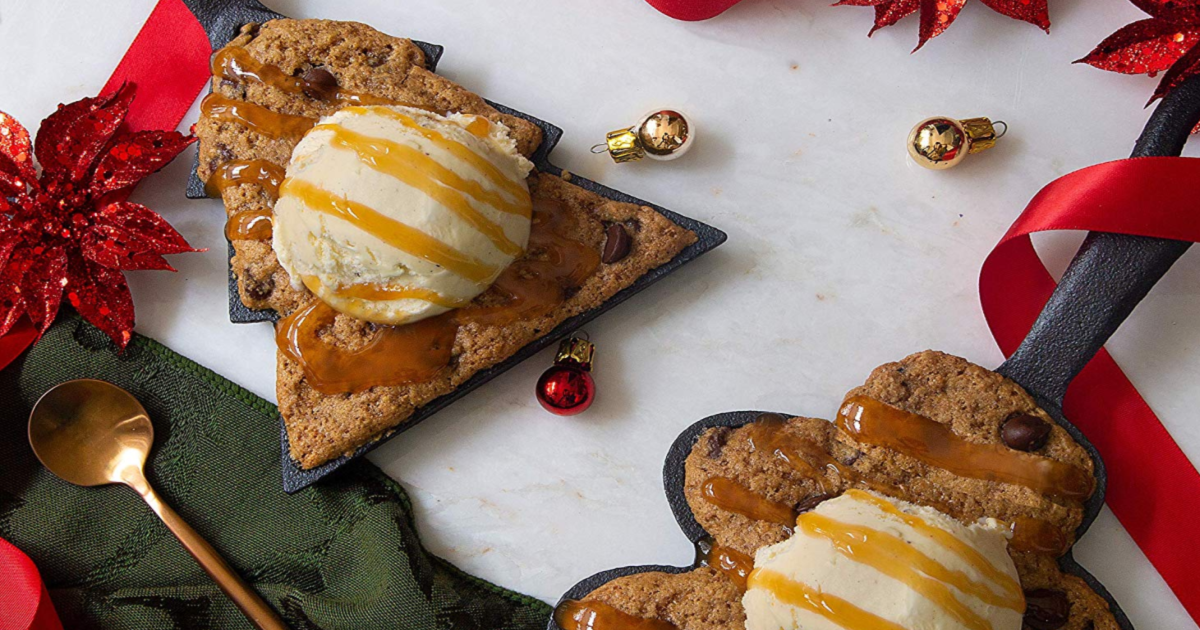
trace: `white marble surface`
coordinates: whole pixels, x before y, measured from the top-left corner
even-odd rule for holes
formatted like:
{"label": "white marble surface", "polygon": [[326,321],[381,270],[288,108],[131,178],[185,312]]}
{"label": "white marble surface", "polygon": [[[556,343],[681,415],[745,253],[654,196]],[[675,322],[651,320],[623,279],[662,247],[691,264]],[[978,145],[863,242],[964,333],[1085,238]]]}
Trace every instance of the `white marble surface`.
{"label": "white marble surface", "polygon": [[[975,281],[983,258],[1032,195],[1052,178],[1088,164],[1126,156],[1144,120],[1154,80],[1114,75],[1069,63],[1140,12],[1124,1],[1052,0],[1053,35],[997,15],[973,1],[950,31],[913,56],[917,25],[912,18],[867,40],[871,10],[829,7],[823,0],[748,0],[717,20],[692,25],[666,19],[639,0],[374,0],[370,1],[266,0],[275,9],[293,16],[357,19],[388,32],[446,45],[441,71],[478,92],[556,123],[567,132],[553,159],[563,167],[721,227],[730,242],[587,327],[599,349],[596,373],[601,393],[590,412],[572,419],[554,418],[537,407],[531,390],[552,354],[544,352],[375,452],[370,458],[412,491],[427,546],[470,572],[549,600],[594,571],[627,564],[689,562],[693,551],[679,533],[661,492],[662,455],[680,430],[712,412],[753,408],[829,417],[843,393],[879,364],[931,346],[993,366],[1002,360],[980,314]],[[234,326],[226,321],[225,252],[220,203],[181,198],[190,156],[150,180],[136,195],[166,215],[204,253],[173,257],[181,273],[132,273],[139,330],[273,400],[274,345],[266,325]],[[33,125],[60,101],[95,94],[148,13],[153,2],[7,1],[0,6],[0,108]],[[1200,367],[1200,254],[1192,252],[1178,264],[1110,344],[1115,355],[1192,459],[1200,462],[1200,426],[1194,422]],[[1109,511],[1105,511],[1076,553],[1108,585],[1140,628],[1196,627]],[[926,172],[905,161],[902,140],[913,122],[933,114],[1000,117],[1012,126],[1000,147],[948,173]],[[614,165],[586,148],[653,105],[683,108],[702,128],[694,153],[677,163]],[[1056,269],[1064,266],[1079,238],[1066,236],[1038,242]]]}

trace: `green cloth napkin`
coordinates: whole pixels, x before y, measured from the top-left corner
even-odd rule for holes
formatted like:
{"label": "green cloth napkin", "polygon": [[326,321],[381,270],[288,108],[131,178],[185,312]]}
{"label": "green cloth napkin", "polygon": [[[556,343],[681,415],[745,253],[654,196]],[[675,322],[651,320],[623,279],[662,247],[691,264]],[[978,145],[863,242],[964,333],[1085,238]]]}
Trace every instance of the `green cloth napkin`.
{"label": "green cloth napkin", "polygon": [[440,629],[518,630],[546,628],[550,607],[468,575],[424,550],[415,529],[411,505],[404,491],[372,465],[361,460],[314,487],[288,497],[281,489],[279,423],[276,407],[150,339],[136,336],[126,351],[118,355],[105,335],[73,315],[62,317],[34,348],[0,373],[0,532],[36,562],[67,629],[141,630],[148,629],[242,629],[251,627],[131,489],[123,487],[77,488],[56,478],[39,465],[25,439],[31,405],[50,387],[73,378],[99,378],[130,390],[150,412],[157,439],[147,469],[149,478],[166,500],[232,564],[297,630],[427,630]]}

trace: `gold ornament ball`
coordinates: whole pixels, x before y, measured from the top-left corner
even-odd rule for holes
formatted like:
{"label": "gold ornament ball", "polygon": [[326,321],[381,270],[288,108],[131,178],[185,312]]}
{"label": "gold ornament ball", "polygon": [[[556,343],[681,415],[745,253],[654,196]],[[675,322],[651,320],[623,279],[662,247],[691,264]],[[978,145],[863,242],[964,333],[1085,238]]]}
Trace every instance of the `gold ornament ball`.
{"label": "gold ornament ball", "polygon": [[646,116],[638,129],[638,139],[648,157],[659,160],[672,160],[684,155],[694,142],[694,130],[684,115],[675,110],[660,110]]}
{"label": "gold ornament ball", "polygon": [[933,117],[918,123],[910,133],[908,140],[908,152],[917,164],[926,168],[937,170],[948,169],[960,163],[969,152],[968,136],[959,121],[945,117]]}

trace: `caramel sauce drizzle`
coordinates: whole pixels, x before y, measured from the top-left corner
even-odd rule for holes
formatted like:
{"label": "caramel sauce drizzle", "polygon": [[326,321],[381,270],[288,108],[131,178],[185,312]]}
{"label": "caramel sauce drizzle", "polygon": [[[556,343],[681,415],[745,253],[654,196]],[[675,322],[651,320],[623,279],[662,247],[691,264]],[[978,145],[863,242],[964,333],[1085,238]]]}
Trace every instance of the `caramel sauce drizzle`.
{"label": "caramel sauce drizzle", "polygon": [[[212,59],[212,72],[213,76],[239,83],[253,83],[273,87],[294,94],[305,94],[306,81],[302,78],[289,75],[276,66],[261,63],[242,47],[226,47],[217,52]],[[330,101],[360,105],[398,105],[413,106],[406,103],[338,87],[331,95]]]}
{"label": "caramel sauce drizzle", "polygon": [[747,589],[747,581],[754,568],[754,558],[739,551],[723,546],[711,539],[704,539],[697,544],[698,550],[698,557],[702,565],[716,569],[725,575],[743,591]]}
{"label": "caramel sauce drizzle", "polygon": [[972,580],[962,572],[947,568],[898,537],[868,527],[840,522],[818,513],[810,512],[797,519],[797,529],[806,535],[828,539],[841,555],[871,567],[888,576],[899,581],[936,604],[969,630],[992,630],[991,624],[958,599],[950,587],[978,598],[988,604],[1023,611],[1025,606],[1023,596],[1015,600],[1010,596],[997,594],[986,585]]}
{"label": "caramel sauce drizzle", "polygon": [[483,188],[478,182],[464,179],[423,152],[410,146],[358,133],[336,124],[322,124],[315,128],[332,132],[332,146],[355,152],[360,161],[379,172],[390,176],[420,191],[446,207],[490,240],[497,249],[514,258],[520,256],[523,251],[521,246],[509,239],[500,225],[488,218],[473,207],[466,196],[495,197],[492,201],[507,206],[508,202]]}
{"label": "caramel sauce drizzle", "polygon": [[330,394],[356,392],[378,386],[427,381],[435,377],[449,364],[458,327],[449,313],[401,326],[381,326],[364,345],[353,351],[329,344],[320,338],[320,331],[333,324],[337,313],[322,301],[314,300],[281,321],[276,334],[276,343],[281,352],[300,365],[307,377],[308,384],[320,393]]}
{"label": "caramel sauce drizzle", "polygon": [[565,600],[554,611],[554,622],[563,630],[679,630],[675,625],[666,621],[633,616],[602,602],[596,601],[587,601]]}
{"label": "caramel sauce drizzle", "polygon": [[837,625],[847,629],[908,630],[902,626],[862,609],[844,599],[792,580],[781,574],[763,569],[755,569],[749,577],[748,584],[750,588],[760,588],[766,590],[783,603],[812,612],[825,618]]}
{"label": "caramel sauce drizzle", "polygon": [[[470,302],[451,299],[432,290],[418,287],[388,285],[372,283],[366,283],[338,287],[331,290],[332,294],[340,298],[368,301],[386,301],[404,299],[420,299],[447,308],[458,308]],[[301,279],[305,285],[315,294],[321,294],[321,289],[326,287],[316,278],[309,275]]]}
{"label": "caramel sauce drizzle", "polygon": [[1012,550],[1020,552],[1048,554],[1057,557],[1063,555],[1069,547],[1069,542],[1067,537],[1060,528],[1047,521],[1031,517],[1021,516],[1014,520],[1010,525],[1012,537],[1009,543]]}
{"label": "caramel sauce drizzle", "polygon": [[[512,209],[523,216],[529,216],[527,207],[530,203],[530,194],[525,184],[511,179],[487,159],[480,155],[470,148],[446,137],[438,131],[420,125],[411,116],[385,107],[348,107],[344,111],[359,115],[370,113],[389,118],[414,131],[438,147],[450,153],[457,158],[469,164],[476,170],[485,175],[493,185],[505,191],[520,203],[519,207]],[[468,126],[468,130],[480,120],[487,122],[486,118],[478,117]]]}
{"label": "caramel sauce drizzle", "polygon": [[214,91],[204,98],[201,104],[201,115],[221,121],[242,125],[262,135],[275,139],[297,140],[316,124],[316,119],[307,117],[280,113],[252,103],[228,98]]}
{"label": "caramel sauce drizzle", "polygon": [[[459,326],[467,324],[496,325],[534,313],[548,313],[565,299],[565,290],[578,286],[593,273],[599,262],[599,253],[566,236],[567,212],[558,202],[538,200],[534,209],[530,251],[528,256],[508,267],[489,291],[496,303],[486,306],[472,305],[410,324],[398,326],[379,325],[367,344],[355,351],[334,347],[320,338],[319,333],[335,321],[335,311],[317,299],[279,322],[276,339],[280,351],[301,366],[311,387],[322,393],[354,393],[376,386],[393,386],[429,381],[450,364],[454,340]],[[345,211],[364,214],[364,209],[324,193]],[[288,180],[282,185],[286,194],[296,194],[289,187],[307,185],[297,180]]]}
{"label": "caramel sauce drizzle", "polygon": [[491,294],[502,297],[499,305],[470,307],[464,310],[463,317],[483,325],[505,325],[514,321],[544,316],[566,299],[566,290],[579,287],[594,273],[601,263],[600,255],[595,249],[568,236],[569,224],[567,211],[558,203],[546,200],[537,200],[534,205],[527,255],[511,264],[497,279],[490,289]]}
{"label": "caramel sauce drizzle", "polygon": [[237,212],[229,216],[226,223],[224,232],[229,241],[248,240],[263,241],[272,239],[273,233],[272,209],[267,208],[257,208]]}
{"label": "caramel sauce drizzle", "polygon": [[489,136],[491,132],[491,123],[486,117],[478,116],[465,127],[467,131],[478,137],[485,138]]}
{"label": "caramel sauce drizzle", "polygon": [[730,479],[723,477],[713,477],[704,482],[701,487],[702,495],[706,501],[721,509],[743,515],[748,518],[782,525],[790,530],[795,525],[797,513],[792,507],[764,498]]}
{"label": "caramel sauce drizzle", "polygon": [[958,436],[946,425],[863,396],[848,398],[839,411],[837,421],[841,428],[859,441],[893,450],[915,458],[931,466],[941,468],[959,476],[990,481],[1017,484],[1048,495],[1078,500],[1086,499],[1094,490],[1094,478],[1086,471],[1073,465],[1014,450],[995,444],[970,443]]}
{"label": "caramel sauce drizzle", "polygon": [[[1003,590],[1004,597],[997,600],[1000,604],[981,597],[985,602],[1018,610],[1024,610],[1024,596],[1020,583],[994,565],[988,559],[975,549],[944,529],[930,525],[921,517],[905,512],[890,502],[860,490],[849,490],[845,494],[859,501],[870,504],[892,517],[904,523],[918,532],[923,536],[950,551]],[[985,589],[990,594],[990,589]]]}
{"label": "caramel sauce drizzle", "polygon": [[271,162],[260,159],[252,160],[236,160],[224,163],[210,175],[206,184],[206,193],[211,197],[219,198],[227,188],[242,184],[251,183],[259,185],[270,200],[275,201],[278,197],[280,184],[285,178],[284,168]]}
{"label": "caramel sauce drizzle", "polygon": [[288,179],[281,186],[281,193],[296,197],[310,208],[344,220],[369,233],[392,246],[424,260],[447,269],[456,274],[475,282],[484,282],[495,274],[496,269],[414,228],[393,219],[366,205],[346,199],[302,180]]}

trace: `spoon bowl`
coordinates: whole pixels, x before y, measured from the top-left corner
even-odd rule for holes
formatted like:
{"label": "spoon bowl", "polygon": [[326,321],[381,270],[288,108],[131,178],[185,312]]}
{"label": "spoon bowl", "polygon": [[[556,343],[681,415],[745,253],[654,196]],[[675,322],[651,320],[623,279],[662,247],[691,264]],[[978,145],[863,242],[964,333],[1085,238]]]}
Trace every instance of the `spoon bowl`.
{"label": "spoon bowl", "polygon": [[70,483],[81,486],[96,486],[121,483],[135,490],[221,589],[259,630],[288,630],[286,626],[274,611],[232,568],[208,542],[163,501],[145,478],[144,467],[154,440],[153,426],[145,409],[133,395],[117,386],[101,380],[82,379],[63,383],[49,390],[39,399],[30,415],[28,433],[30,444],[40,462],[55,475]]}
{"label": "spoon bowl", "polygon": [[29,441],[39,461],[58,477],[79,486],[95,486],[113,483],[128,483],[131,470],[142,470],[154,440],[153,426],[144,408],[130,393],[107,382],[89,379],[83,379],[63,383],[47,391],[35,405],[29,424]]}

